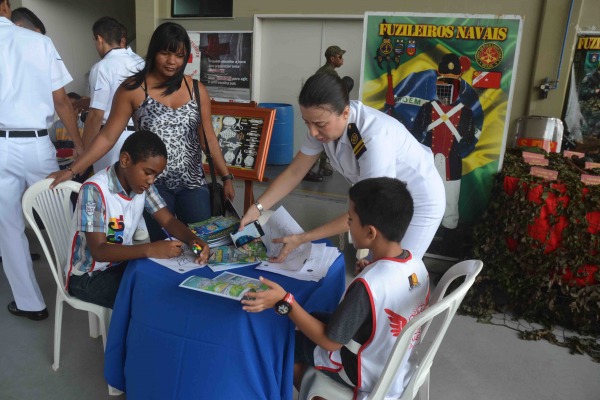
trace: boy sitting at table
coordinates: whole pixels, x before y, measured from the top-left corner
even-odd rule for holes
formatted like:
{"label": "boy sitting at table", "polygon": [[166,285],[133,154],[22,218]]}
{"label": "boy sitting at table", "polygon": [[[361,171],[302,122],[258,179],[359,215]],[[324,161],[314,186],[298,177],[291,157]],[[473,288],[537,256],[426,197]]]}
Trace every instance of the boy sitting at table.
{"label": "boy sitting at table", "polygon": [[[65,271],[67,278],[67,287],[70,294],[82,300],[112,309],[123,273],[129,260],[149,257],[163,259],[180,256],[184,251],[184,242],[191,246],[196,244],[203,248],[195,263],[206,263],[209,253],[209,246],[195,235],[188,227],[173,216],[152,183],[165,167],[167,162],[167,149],[159,136],[145,129],[132,134],[123,144],[118,162],[92,176],[81,187],[74,216],[71,253]],[[145,208],[171,236],[181,239],[139,244],[133,244],[133,235]]]}
{"label": "boy sitting at table", "polygon": [[[261,281],[270,288],[266,291],[246,294],[250,299],[242,300],[244,311],[257,312],[274,307],[279,315],[288,315],[297,327],[295,351],[294,384],[299,390],[302,377],[308,365],[312,365],[333,379],[355,389],[358,398],[363,398],[372,391],[400,332],[409,320],[424,310],[427,304],[429,291],[429,280],[428,273],[421,259],[413,259],[410,251],[402,248],[400,242],[405,233],[413,214],[413,201],[405,183],[393,178],[371,178],[359,182],[349,189],[350,201],[348,215],[348,223],[355,248],[369,248],[375,260],[368,266],[350,283],[338,307],[330,316],[309,314],[299,304],[295,303],[293,295],[274,282],[261,277]],[[410,357],[402,367],[387,395],[398,398],[402,393],[411,375],[414,362]]]}

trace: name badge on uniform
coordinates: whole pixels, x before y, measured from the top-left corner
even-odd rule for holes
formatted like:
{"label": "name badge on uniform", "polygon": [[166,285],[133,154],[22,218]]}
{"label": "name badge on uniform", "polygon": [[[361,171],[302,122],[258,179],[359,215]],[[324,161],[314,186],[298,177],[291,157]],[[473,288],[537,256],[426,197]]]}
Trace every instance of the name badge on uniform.
{"label": "name badge on uniform", "polygon": [[347,130],[347,135],[352,146],[355,157],[358,160],[367,150],[362,137],[355,123],[349,123]]}

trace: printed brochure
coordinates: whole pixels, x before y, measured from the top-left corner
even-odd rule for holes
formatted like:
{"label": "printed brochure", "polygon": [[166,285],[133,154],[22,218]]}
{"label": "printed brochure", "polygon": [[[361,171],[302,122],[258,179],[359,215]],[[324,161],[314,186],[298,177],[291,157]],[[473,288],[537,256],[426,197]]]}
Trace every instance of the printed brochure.
{"label": "printed brochure", "polygon": [[190,276],[178,286],[188,289],[199,291],[210,294],[224,297],[235,300],[241,300],[248,291],[262,291],[268,288],[257,279],[252,278],[228,272],[225,272],[212,279],[205,278],[197,276]]}

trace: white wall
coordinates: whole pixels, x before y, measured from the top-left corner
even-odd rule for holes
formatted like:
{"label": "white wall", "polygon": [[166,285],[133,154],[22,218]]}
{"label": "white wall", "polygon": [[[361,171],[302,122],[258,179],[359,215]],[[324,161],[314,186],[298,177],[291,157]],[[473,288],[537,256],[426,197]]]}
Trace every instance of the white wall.
{"label": "white wall", "polygon": [[135,38],[135,7],[134,0],[42,0],[21,0],[18,6],[15,1],[11,2],[13,9],[22,6],[30,9],[41,19],[47,29],[47,36],[51,37],[57,49],[73,78],[72,82],[65,87],[67,92],[74,91],[82,95],[88,94],[87,74],[93,64],[97,62],[99,58],[94,46],[92,36],[92,25],[99,18],[103,16],[110,16],[118,20],[128,28],[128,38]]}
{"label": "white wall", "polygon": [[344,65],[337,70],[339,76],[352,76],[356,85],[351,94],[351,99],[356,99],[359,90],[361,59],[362,30],[363,21],[362,16],[352,16],[335,18],[324,16],[291,16],[279,17],[271,15],[262,15],[256,19],[255,34],[253,40],[253,68],[252,99],[261,102],[289,103],[294,107],[293,153],[297,153],[305,139],[307,131],[300,112],[297,99],[304,82],[315,73],[317,69],[325,63],[324,51],[329,45],[337,45],[348,51],[344,56]]}

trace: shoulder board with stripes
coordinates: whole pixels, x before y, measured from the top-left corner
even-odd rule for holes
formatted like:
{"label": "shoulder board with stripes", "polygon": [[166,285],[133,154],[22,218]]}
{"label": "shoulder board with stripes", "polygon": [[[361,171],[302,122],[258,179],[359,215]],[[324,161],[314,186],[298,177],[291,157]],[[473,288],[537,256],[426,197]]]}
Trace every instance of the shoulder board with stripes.
{"label": "shoulder board with stripes", "polygon": [[357,127],[354,123],[349,123],[347,130],[347,134],[353,149],[354,154],[357,160],[364,154],[367,150],[362,137]]}

